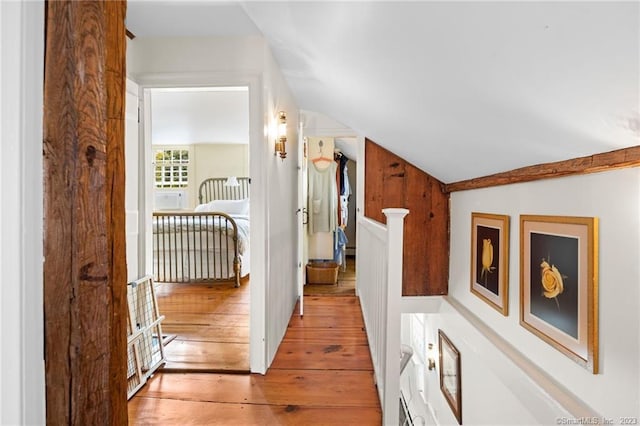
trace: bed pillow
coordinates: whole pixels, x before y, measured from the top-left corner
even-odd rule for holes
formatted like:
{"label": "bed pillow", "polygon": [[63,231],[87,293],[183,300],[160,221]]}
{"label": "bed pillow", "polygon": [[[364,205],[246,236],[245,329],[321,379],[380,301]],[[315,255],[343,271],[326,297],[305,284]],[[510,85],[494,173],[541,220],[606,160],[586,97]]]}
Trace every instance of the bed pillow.
{"label": "bed pillow", "polygon": [[209,203],[204,203],[206,204],[200,204],[195,207],[194,212],[208,212],[212,211],[210,208]]}
{"label": "bed pillow", "polygon": [[241,200],[215,200],[208,203],[199,205],[195,208],[194,212],[221,212],[230,215],[243,215],[245,216],[249,214],[249,199],[245,199]]}

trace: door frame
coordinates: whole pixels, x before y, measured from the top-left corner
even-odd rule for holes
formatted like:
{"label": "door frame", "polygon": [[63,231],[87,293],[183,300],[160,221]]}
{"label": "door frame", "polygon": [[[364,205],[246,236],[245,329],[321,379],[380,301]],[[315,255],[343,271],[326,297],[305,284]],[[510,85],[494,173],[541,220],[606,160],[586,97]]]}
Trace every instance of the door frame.
{"label": "door frame", "polygon": [[[141,107],[140,140],[143,141],[140,162],[145,165],[139,180],[145,195],[144,206],[140,205],[141,217],[141,231],[146,237],[140,249],[145,259],[143,273],[152,273],[151,240],[151,220],[153,205],[150,188],[153,183],[151,179],[152,174],[151,159],[147,158],[151,152],[151,140],[144,135],[150,135],[150,117],[148,89],[159,88],[202,87],[220,87],[243,86],[249,88],[249,125],[250,129],[249,152],[249,168],[252,181],[250,187],[251,243],[251,280],[255,283],[264,283],[266,279],[266,246],[257,242],[266,240],[267,219],[266,208],[266,168],[264,164],[264,137],[261,88],[262,77],[258,74],[248,74],[234,73],[150,73],[137,75],[134,79],[140,89],[139,96],[143,101]],[[265,374],[267,365],[266,312],[266,289],[264,285],[251,285],[249,289],[250,295],[250,337],[249,348],[251,372]]]}
{"label": "door frame", "polygon": [[41,1],[0,2],[0,93],[0,137],[2,141],[0,152],[12,158],[0,169],[0,195],[2,202],[0,226],[2,237],[0,241],[0,268],[2,279],[0,290],[0,319],[2,340],[0,344],[0,424],[44,424],[46,420],[45,399],[43,280],[43,171],[42,165],[44,40],[45,4]]}
{"label": "door frame", "polygon": [[298,148],[297,152],[298,170],[298,181],[297,202],[298,208],[297,213],[297,225],[298,245],[297,249],[298,257],[298,272],[297,276],[298,284],[299,306],[299,314],[302,318],[304,314],[304,288],[306,281],[306,266],[308,259],[307,216],[308,218],[307,193],[307,160],[306,156],[307,148],[307,144],[302,121],[300,121],[298,131]]}

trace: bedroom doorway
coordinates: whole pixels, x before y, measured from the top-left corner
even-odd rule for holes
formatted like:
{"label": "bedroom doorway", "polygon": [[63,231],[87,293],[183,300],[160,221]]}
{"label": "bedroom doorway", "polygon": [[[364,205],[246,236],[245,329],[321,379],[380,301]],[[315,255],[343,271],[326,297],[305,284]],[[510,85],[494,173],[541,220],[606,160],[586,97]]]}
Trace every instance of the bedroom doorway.
{"label": "bedroom doorway", "polygon": [[250,372],[249,351],[250,295],[249,286],[250,248],[249,207],[249,90],[248,86],[216,87],[145,87],[143,91],[144,160],[145,173],[148,177],[145,190],[147,224],[144,236],[151,250],[146,251],[146,270],[153,271],[160,313],[166,317],[162,324],[165,339],[165,371]]}

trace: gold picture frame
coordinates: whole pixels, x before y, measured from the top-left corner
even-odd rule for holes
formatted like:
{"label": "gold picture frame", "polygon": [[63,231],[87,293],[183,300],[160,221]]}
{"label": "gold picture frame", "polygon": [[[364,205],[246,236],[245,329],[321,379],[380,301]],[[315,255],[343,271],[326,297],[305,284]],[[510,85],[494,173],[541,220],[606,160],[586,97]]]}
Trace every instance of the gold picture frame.
{"label": "gold picture frame", "polygon": [[462,425],[462,403],[461,380],[461,359],[459,351],[443,331],[439,328],[438,333],[439,361],[439,373],[440,389],[459,424]]}
{"label": "gold picture frame", "polygon": [[508,317],[508,288],[509,254],[509,216],[505,215],[471,212],[471,274],[470,291],[503,315]]}
{"label": "gold picture frame", "polygon": [[598,374],[598,219],[591,217],[520,215],[520,324],[525,328],[594,374]]}

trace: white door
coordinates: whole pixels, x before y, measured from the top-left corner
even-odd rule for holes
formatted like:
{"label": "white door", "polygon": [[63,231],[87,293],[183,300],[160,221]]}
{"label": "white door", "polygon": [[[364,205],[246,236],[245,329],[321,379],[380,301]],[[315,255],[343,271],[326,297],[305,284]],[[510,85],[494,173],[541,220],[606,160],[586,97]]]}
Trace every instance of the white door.
{"label": "white door", "polygon": [[127,78],[126,85],[125,116],[125,201],[126,223],[126,250],[127,272],[127,281],[130,282],[140,278],[139,269],[139,190],[138,182],[139,168],[138,105],[138,85]]}
{"label": "white door", "polygon": [[298,153],[298,198],[297,223],[298,245],[298,289],[299,297],[300,317],[304,312],[304,286],[306,279],[306,266],[308,259],[307,244],[307,224],[308,220],[307,203],[307,175],[306,140],[303,135],[303,128],[301,123],[299,130]]}

